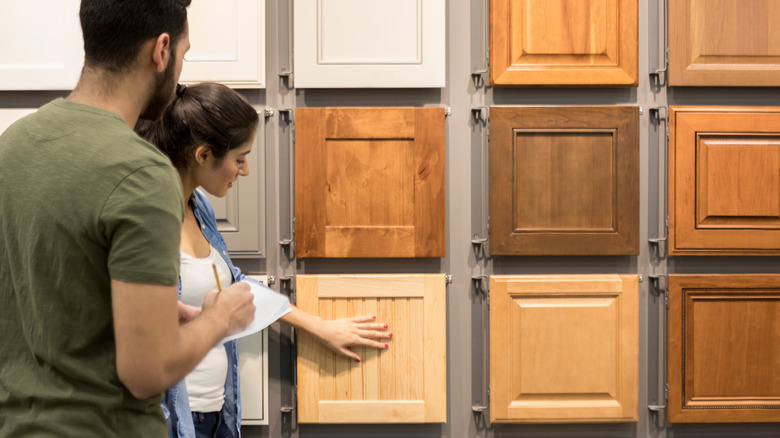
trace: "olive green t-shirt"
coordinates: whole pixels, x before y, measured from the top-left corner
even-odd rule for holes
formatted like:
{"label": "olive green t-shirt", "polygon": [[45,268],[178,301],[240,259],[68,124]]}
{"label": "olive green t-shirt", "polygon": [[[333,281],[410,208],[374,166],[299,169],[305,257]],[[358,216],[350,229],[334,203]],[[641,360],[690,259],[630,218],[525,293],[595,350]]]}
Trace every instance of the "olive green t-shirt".
{"label": "olive green t-shirt", "polygon": [[167,157],[132,131],[119,115],[59,98],[9,127],[0,138],[0,436],[115,437],[167,437],[167,429],[159,404],[161,395],[144,400],[135,399],[117,378],[110,280],[176,286],[178,279],[180,230],[184,208],[180,178]]}

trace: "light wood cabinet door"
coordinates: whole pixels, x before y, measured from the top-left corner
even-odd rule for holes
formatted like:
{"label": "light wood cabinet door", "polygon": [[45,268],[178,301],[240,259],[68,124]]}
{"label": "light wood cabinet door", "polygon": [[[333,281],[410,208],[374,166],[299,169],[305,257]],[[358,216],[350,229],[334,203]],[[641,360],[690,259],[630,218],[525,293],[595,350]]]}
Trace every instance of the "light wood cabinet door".
{"label": "light wood cabinet door", "polygon": [[670,275],[668,289],[669,296],[668,323],[668,421],[674,423],[780,422],[780,274],[749,275],[711,275]]}
{"label": "light wood cabinet door", "polygon": [[638,418],[638,279],[636,275],[530,275],[526,276],[490,276],[490,421],[494,423],[635,422]]}
{"label": "light wood cabinet door", "polygon": [[443,108],[297,108],[295,115],[296,134],[295,147],[295,249],[296,257],[443,257],[445,253],[444,215],[445,197],[445,136]]}
{"label": "light wood cabinet door", "polygon": [[342,88],[445,87],[445,0],[294,0],[294,39],[295,87],[300,88]]}
{"label": "light wood cabinet door", "polygon": [[28,0],[22,1],[2,0],[0,4],[0,72],[0,90],[69,90],[74,88],[78,80],[84,60],[82,34],[79,19],[80,0],[51,1],[47,0]]}
{"label": "light wood cabinet door", "polygon": [[639,253],[639,115],[637,107],[497,107],[490,108],[489,173],[490,251],[491,255],[622,255]]}
{"label": "light wood cabinet door", "polygon": [[670,107],[669,177],[669,255],[780,255],[780,107]]}
{"label": "light wood cabinet door", "polygon": [[[239,362],[238,363],[239,371],[242,425],[265,425],[269,424],[268,408],[268,330],[267,328],[260,332],[238,339]],[[249,277],[265,285],[267,284],[268,276],[260,276],[250,275]]]}
{"label": "light wood cabinet door", "polygon": [[194,83],[206,81],[220,82],[229,86],[244,88],[265,88],[265,73],[266,68],[265,51],[266,40],[265,31],[265,0],[199,0],[193,2],[188,9],[189,33],[191,48],[185,56],[180,81],[184,83]]}
{"label": "light wood cabinet door", "polygon": [[599,86],[636,86],[638,82],[638,0],[490,0],[490,84],[494,86],[543,86],[566,85]]}
{"label": "light wood cabinet door", "polygon": [[224,198],[220,198],[206,194],[214,210],[218,228],[225,241],[231,257],[264,257],[266,253],[265,164],[265,109],[258,109],[259,121],[251,153],[246,157],[249,167],[249,175],[241,177],[237,180]]}
{"label": "light wood cabinet door", "polygon": [[297,275],[297,304],[300,309],[327,320],[368,315],[377,317],[377,322],[387,323],[393,336],[387,349],[353,347],[361,362],[336,354],[306,333],[298,332],[298,422],[304,423],[446,423],[446,287],[444,274],[410,274],[403,275]]}
{"label": "light wood cabinet door", "polygon": [[780,28],[776,25],[780,19],[780,4],[775,0],[710,0],[706,1],[686,0],[669,0],[669,48],[669,86],[780,86]]}

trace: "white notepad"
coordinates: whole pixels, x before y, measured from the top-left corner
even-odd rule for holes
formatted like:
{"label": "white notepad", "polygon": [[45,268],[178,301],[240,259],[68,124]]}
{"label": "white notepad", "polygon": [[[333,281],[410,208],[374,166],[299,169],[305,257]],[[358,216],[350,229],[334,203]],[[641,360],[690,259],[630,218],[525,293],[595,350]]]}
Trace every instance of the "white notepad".
{"label": "white notepad", "polygon": [[254,321],[244,330],[235,334],[228,336],[219,342],[223,343],[253,334],[262,330],[277,320],[282,316],[292,311],[288,298],[251,279],[247,278],[241,281],[250,285],[250,292],[254,295],[253,302],[256,308]]}

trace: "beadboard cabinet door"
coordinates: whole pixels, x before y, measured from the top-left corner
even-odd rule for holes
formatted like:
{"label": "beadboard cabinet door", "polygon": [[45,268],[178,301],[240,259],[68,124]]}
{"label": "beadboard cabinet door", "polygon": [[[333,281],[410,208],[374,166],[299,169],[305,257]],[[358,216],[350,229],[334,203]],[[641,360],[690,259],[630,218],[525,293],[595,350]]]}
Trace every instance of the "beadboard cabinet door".
{"label": "beadboard cabinet door", "polygon": [[295,251],[298,257],[443,257],[445,253],[445,124],[443,108],[297,108],[295,114],[296,135],[295,148]]}
{"label": "beadboard cabinet door", "polygon": [[411,274],[407,275],[297,275],[297,304],[300,309],[327,320],[375,314],[377,322],[387,323],[392,336],[387,349],[353,347],[361,362],[336,354],[306,333],[298,332],[298,422],[303,423],[443,423],[447,421],[446,312],[446,287],[444,274]]}
{"label": "beadboard cabinet door", "polygon": [[709,275],[669,275],[668,280],[669,305],[668,312],[668,421],[672,423],[713,423],[780,422],[780,274],[726,275]]}
{"label": "beadboard cabinet door", "polygon": [[246,157],[249,168],[249,175],[238,178],[224,198],[218,198],[207,193],[206,194],[213,207],[219,230],[224,238],[231,257],[264,257],[266,252],[265,157],[265,109],[257,109],[260,120],[257,127],[256,136],[250,154]]}
{"label": "beadboard cabinet door", "polygon": [[295,87],[300,88],[344,88],[445,87],[445,0],[294,0],[294,39]]}
{"label": "beadboard cabinet door", "polygon": [[669,175],[669,255],[780,255],[780,107],[670,107]]}
{"label": "beadboard cabinet door", "polygon": [[638,321],[638,277],[634,275],[538,275],[504,276],[490,276],[490,422],[495,423],[568,423],[591,422],[635,422],[638,418],[638,354],[639,350]]}
{"label": "beadboard cabinet door", "polygon": [[638,82],[638,0],[490,0],[490,84],[494,86],[636,86]]}
{"label": "beadboard cabinet door", "polygon": [[192,2],[188,10],[191,48],[185,56],[180,81],[184,83],[194,83],[206,81],[212,81],[239,88],[265,88],[266,61],[265,56],[265,0],[200,0]]}
{"label": "beadboard cabinet door", "polygon": [[669,36],[669,86],[780,86],[780,28],[776,25],[780,19],[780,4],[775,0],[712,0],[706,1],[684,0],[669,0],[668,10]]}
{"label": "beadboard cabinet door", "polygon": [[[265,425],[269,424],[268,407],[268,329],[266,328],[260,332],[238,339],[239,362],[241,409],[242,425]],[[268,276],[248,275],[253,279],[267,286]]]}
{"label": "beadboard cabinet door", "polygon": [[490,109],[489,169],[490,255],[627,255],[639,253],[639,114],[637,107],[603,107],[593,106],[571,107],[535,107],[495,106]]}
{"label": "beadboard cabinet door", "polygon": [[0,90],[69,90],[74,88],[78,80],[83,63],[83,42],[79,18],[80,0],[62,0],[58,1],[38,0],[12,1],[4,0],[0,2],[0,63]]}

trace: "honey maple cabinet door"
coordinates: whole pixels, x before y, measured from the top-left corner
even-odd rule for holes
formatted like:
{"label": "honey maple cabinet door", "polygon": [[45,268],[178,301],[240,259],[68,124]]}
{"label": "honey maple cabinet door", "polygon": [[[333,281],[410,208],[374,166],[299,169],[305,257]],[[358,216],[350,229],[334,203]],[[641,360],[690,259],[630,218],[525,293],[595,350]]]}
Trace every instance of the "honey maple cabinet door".
{"label": "honey maple cabinet door", "polygon": [[445,187],[445,136],[443,108],[297,108],[295,114],[296,135],[295,146],[295,251],[297,257],[443,257],[445,253],[444,217]]}
{"label": "honey maple cabinet door", "polygon": [[668,280],[669,303],[668,326],[668,421],[674,423],[680,422],[711,423],[752,422],[780,422],[780,274],[751,275],[710,275],[669,275]]}
{"label": "honey maple cabinet door", "polygon": [[635,422],[638,418],[638,277],[634,275],[530,275],[526,276],[490,276],[490,422],[497,423]]}
{"label": "honey maple cabinet door", "polygon": [[675,86],[780,86],[780,28],[776,25],[780,19],[780,3],[774,0],[710,0],[706,1],[684,0],[669,0],[669,48],[669,84]]}
{"label": "honey maple cabinet door", "polygon": [[294,0],[294,41],[295,87],[302,88],[445,87],[445,0]]}
{"label": "honey maple cabinet door", "polygon": [[559,85],[606,86],[636,86],[638,82],[638,0],[490,0],[490,84],[494,86],[550,86]]}
{"label": "honey maple cabinet door", "polygon": [[497,106],[490,109],[489,167],[490,253],[494,255],[626,255],[639,253],[639,115],[637,107],[505,107]]}
{"label": "honey maple cabinet door", "polygon": [[780,255],[780,107],[670,107],[669,175],[669,255]]}
{"label": "honey maple cabinet door", "polygon": [[406,275],[297,275],[297,304],[300,309],[327,320],[375,314],[378,322],[387,323],[393,336],[388,349],[353,347],[362,362],[338,355],[304,332],[298,331],[298,422],[304,423],[446,423],[446,287],[444,274]]}

